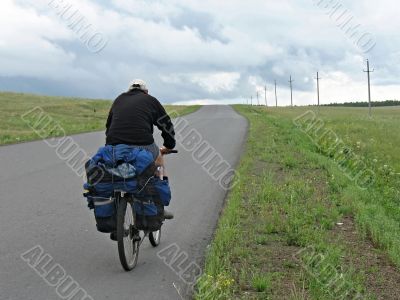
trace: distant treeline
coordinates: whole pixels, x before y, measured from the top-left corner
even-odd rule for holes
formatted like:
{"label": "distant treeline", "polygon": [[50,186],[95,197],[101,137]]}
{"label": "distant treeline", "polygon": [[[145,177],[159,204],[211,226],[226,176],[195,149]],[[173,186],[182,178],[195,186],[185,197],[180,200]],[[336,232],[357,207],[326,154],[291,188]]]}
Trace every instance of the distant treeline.
{"label": "distant treeline", "polygon": [[[350,107],[368,107],[368,102],[349,102],[345,103],[335,103],[320,105],[323,106],[331,106]],[[396,100],[385,100],[387,101],[371,102],[371,105],[374,107],[393,106],[400,106],[400,101]]]}

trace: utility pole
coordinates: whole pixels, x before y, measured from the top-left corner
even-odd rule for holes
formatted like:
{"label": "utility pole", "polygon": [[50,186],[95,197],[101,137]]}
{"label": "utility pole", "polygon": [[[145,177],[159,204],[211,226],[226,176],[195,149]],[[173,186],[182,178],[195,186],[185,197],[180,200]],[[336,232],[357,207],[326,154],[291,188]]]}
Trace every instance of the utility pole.
{"label": "utility pole", "polygon": [[265,94],[265,103],[266,107],[268,107],[267,98],[267,87],[265,84],[264,88]]}
{"label": "utility pole", "polygon": [[252,102],[253,97],[251,95],[251,107],[253,105]]}
{"label": "utility pole", "polygon": [[293,107],[293,88],[292,83],[295,81],[291,79],[293,78],[290,76],[290,82],[289,80],[290,85],[291,95],[291,107]]}
{"label": "utility pole", "polygon": [[371,109],[371,97],[370,80],[370,73],[374,72],[374,70],[370,70],[369,60],[367,58],[367,70],[364,70],[364,72],[366,72],[368,76],[368,90],[369,106],[369,116],[371,117],[372,114]]}
{"label": "utility pole", "polygon": [[276,107],[278,107],[277,91],[277,83],[275,79],[275,93]]}
{"label": "utility pole", "polygon": [[320,105],[320,94],[319,81],[321,78],[319,77],[319,73],[317,70],[317,78],[316,76],[317,83],[317,87],[318,103],[318,108]]}
{"label": "utility pole", "polygon": [[257,105],[259,106],[260,105],[259,100],[259,93],[257,89]]}

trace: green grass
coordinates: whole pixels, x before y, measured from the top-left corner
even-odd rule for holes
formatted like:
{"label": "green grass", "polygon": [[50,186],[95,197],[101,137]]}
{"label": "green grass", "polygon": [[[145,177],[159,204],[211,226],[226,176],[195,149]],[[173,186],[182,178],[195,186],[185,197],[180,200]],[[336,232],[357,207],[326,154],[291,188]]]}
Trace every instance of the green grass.
{"label": "green grass", "polygon": [[254,289],[258,292],[264,292],[268,291],[271,287],[272,275],[274,274],[255,274],[252,280],[252,285]]}
{"label": "green grass", "polygon": [[[36,95],[0,92],[0,145],[10,144],[15,143],[34,140],[39,138],[35,133],[21,118],[22,115],[36,107],[39,107],[64,129],[67,134],[74,134],[100,130],[104,130],[107,116],[112,102],[108,100],[95,100],[71,98],[42,96]],[[181,115],[193,112],[200,106],[166,106],[167,111],[174,111]],[[57,135],[57,133],[48,133],[48,136],[52,136]]]}
{"label": "green grass", "polygon": [[[349,244],[339,242],[336,236],[339,222],[346,216],[354,218],[359,234],[385,252],[396,265],[400,268],[400,209],[399,186],[400,158],[398,154],[400,143],[400,109],[381,108],[374,110],[374,117],[370,120],[365,109],[337,108],[321,108],[317,116],[324,122],[324,128],[331,129],[376,175],[376,181],[366,189],[361,189],[341,171],[334,154],[323,146],[319,147],[293,123],[293,119],[305,112],[308,108],[266,109],[244,106],[235,106],[236,110],[248,118],[250,126],[246,150],[238,167],[240,181],[230,193],[213,242],[207,255],[204,273],[199,282],[195,299],[336,299],[341,293],[362,294],[365,299],[376,299],[369,291],[366,276],[369,270],[365,270],[361,258],[359,264],[348,263],[354,249]],[[219,284],[219,278],[223,278],[229,285]]]}
{"label": "green grass", "polygon": [[[318,116],[325,123],[325,127],[333,130],[342,140],[375,174],[375,181],[369,189],[362,190],[353,182],[346,180],[340,182],[343,178],[330,182],[331,188],[336,189],[340,192],[341,201],[351,206],[352,213],[354,212],[359,229],[362,234],[371,238],[376,245],[382,249],[386,250],[393,262],[400,267],[400,233],[398,229],[400,224],[400,159],[399,155],[400,135],[398,131],[400,127],[400,107],[391,108],[374,108],[373,117],[369,118],[367,114],[367,109],[351,108],[322,108]],[[298,108],[293,110],[287,109],[280,109],[272,110],[271,114],[293,119],[307,109]],[[327,155],[323,148],[317,150],[323,155]]]}

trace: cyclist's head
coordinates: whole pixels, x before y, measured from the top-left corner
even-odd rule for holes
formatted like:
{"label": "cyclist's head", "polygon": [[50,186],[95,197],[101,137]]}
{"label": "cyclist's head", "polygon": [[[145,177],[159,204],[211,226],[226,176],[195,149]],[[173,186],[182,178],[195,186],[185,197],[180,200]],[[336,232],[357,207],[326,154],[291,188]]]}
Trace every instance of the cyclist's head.
{"label": "cyclist's head", "polygon": [[135,90],[136,89],[144,91],[146,93],[148,93],[148,89],[145,81],[144,81],[140,79],[136,79],[134,80],[133,80],[129,88],[129,91]]}

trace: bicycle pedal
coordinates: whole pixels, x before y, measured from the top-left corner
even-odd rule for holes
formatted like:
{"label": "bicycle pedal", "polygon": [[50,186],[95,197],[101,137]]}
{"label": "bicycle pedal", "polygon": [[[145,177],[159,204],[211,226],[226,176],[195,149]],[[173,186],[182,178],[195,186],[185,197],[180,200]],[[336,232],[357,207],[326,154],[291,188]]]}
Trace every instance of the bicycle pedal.
{"label": "bicycle pedal", "polygon": [[133,241],[137,241],[137,242],[141,241],[141,237],[139,236],[133,236]]}

